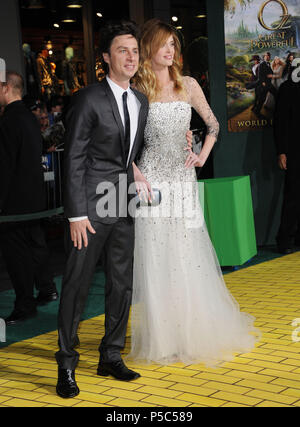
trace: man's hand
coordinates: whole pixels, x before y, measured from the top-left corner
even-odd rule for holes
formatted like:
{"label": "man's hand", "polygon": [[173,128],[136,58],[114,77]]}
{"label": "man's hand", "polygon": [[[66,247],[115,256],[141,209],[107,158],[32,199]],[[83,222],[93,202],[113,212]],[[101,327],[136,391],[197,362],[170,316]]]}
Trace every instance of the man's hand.
{"label": "man's hand", "polygon": [[96,234],[96,232],[88,219],[72,222],[70,224],[70,228],[71,240],[73,241],[74,247],[81,251],[83,242],[85,248],[89,245],[88,244],[87,230],[91,232],[92,234]]}
{"label": "man's hand", "polygon": [[286,154],[280,154],[278,157],[278,164],[280,168],[280,169],[285,170],[287,170],[287,158]]}

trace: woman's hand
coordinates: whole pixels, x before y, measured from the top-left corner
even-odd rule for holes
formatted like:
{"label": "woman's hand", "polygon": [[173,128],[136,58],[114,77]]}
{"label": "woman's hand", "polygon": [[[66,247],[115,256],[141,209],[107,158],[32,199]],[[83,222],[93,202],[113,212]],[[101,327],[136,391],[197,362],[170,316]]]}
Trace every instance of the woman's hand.
{"label": "woman's hand", "polygon": [[188,151],[192,150],[193,142],[193,132],[190,130],[189,130],[186,135],[186,138],[188,146],[183,150]]}
{"label": "woman's hand", "polygon": [[200,152],[200,155],[198,155],[192,152],[192,150],[190,150],[190,154],[189,154],[185,163],[185,167],[187,168],[198,167],[203,167],[206,161],[201,154]]}
{"label": "woman's hand", "polygon": [[193,132],[189,130],[186,135],[187,143],[188,145],[184,150],[189,152],[188,158],[187,159],[185,165],[186,168],[197,167],[201,167],[204,165],[202,165],[200,166],[201,162],[198,155],[197,155],[192,151],[193,141]]}

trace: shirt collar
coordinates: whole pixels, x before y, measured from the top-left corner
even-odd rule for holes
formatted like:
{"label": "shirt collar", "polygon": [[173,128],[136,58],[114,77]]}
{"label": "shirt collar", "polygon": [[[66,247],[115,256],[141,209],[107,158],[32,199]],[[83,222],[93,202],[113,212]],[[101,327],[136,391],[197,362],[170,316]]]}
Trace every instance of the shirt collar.
{"label": "shirt collar", "polygon": [[125,90],[117,84],[111,80],[107,75],[106,77],[107,81],[111,88],[114,94],[120,97],[126,92],[129,94],[130,86],[129,84],[127,90]]}

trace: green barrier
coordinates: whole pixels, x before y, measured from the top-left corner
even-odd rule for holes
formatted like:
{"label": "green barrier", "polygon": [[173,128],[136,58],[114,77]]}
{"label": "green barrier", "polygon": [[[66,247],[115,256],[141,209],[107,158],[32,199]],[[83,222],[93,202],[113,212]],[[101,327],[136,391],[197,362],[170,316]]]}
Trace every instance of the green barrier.
{"label": "green barrier", "polygon": [[32,214],[21,215],[1,216],[0,217],[0,223],[1,223],[22,222],[41,219],[45,218],[49,218],[53,216],[59,215],[64,213],[64,209],[65,208],[62,207],[55,209],[36,213]]}
{"label": "green barrier", "polygon": [[[217,254],[221,266],[237,266],[242,265],[257,254],[257,250],[253,211],[251,189],[249,176],[220,178],[199,181],[199,185],[204,183],[204,215],[209,234]],[[202,187],[199,187],[201,195]]]}

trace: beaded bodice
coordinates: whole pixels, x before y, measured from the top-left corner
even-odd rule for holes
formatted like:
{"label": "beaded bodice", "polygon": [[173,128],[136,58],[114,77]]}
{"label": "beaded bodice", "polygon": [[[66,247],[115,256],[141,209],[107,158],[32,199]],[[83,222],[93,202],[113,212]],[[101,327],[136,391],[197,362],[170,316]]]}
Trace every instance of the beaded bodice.
{"label": "beaded bodice", "polygon": [[183,149],[187,146],[186,139],[186,134],[190,126],[191,114],[191,107],[188,103],[179,101],[165,103],[159,103],[157,102],[150,104],[148,119],[145,131],[145,144],[139,167],[150,182],[156,181],[161,182],[165,181],[172,182],[176,176],[179,181],[186,177],[186,169],[183,167],[188,153]]}
{"label": "beaded bodice", "polygon": [[187,157],[187,152],[184,150],[187,146],[186,136],[187,132],[190,128],[192,106],[196,110],[203,119],[207,126],[209,134],[217,137],[219,129],[218,123],[210,108],[200,87],[196,81],[188,76],[184,78],[185,93],[178,95],[175,91],[168,87],[164,88],[161,93],[159,101],[151,103],[145,133],[145,144],[142,156],[139,162],[138,166],[146,178],[151,182],[161,182],[165,181],[170,182],[178,181],[195,180],[195,169],[186,169],[184,165]]}

